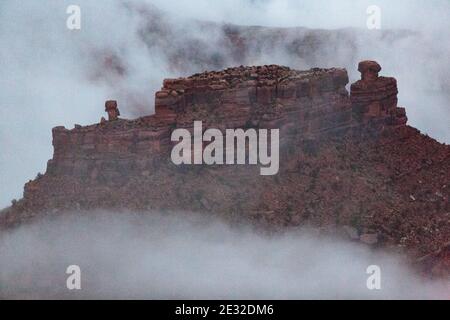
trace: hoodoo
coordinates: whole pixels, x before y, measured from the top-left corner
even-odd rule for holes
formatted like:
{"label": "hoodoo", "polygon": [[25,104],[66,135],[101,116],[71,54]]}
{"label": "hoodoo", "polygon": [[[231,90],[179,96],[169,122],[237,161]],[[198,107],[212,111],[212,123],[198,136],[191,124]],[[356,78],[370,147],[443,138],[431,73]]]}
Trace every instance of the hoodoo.
{"label": "hoodoo", "polygon": [[117,105],[117,101],[110,100],[105,102],[105,111],[106,111],[108,115],[109,121],[112,121],[117,120],[120,115],[120,112]]}
{"label": "hoodoo", "polygon": [[355,119],[364,123],[381,123],[401,126],[406,124],[407,120],[405,109],[397,106],[397,96],[398,92],[396,79],[389,77],[378,77],[382,67],[375,61],[363,61],[359,63],[358,69],[361,73],[361,79],[351,85],[351,99],[353,108],[353,112]]}

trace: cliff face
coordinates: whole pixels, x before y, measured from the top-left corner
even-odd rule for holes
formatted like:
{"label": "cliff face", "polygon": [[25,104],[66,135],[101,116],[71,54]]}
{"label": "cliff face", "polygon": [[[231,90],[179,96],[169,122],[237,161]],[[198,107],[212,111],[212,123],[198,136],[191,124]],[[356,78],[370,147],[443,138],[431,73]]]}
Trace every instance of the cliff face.
{"label": "cliff face", "polygon": [[348,82],[347,71],[340,69],[295,71],[285,67],[272,66],[232,68],[221,72],[210,72],[186,78],[165,80],[162,90],[156,93],[155,106],[156,114],[133,121],[123,120],[70,130],[60,127],[53,129],[54,158],[49,164],[49,172],[66,173],[73,165],[72,159],[88,160],[92,163],[98,160],[115,158],[145,158],[152,159],[166,156],[171,147],[170,134],[176,128],[192,128],[195,121],[202,121],[205,128],[211,127],[221,129],[257,127],[262,128],[280,128],[285,132],[281,136],[286,138],[292,135],[293,130],[302,135],[312,135],[333,130],[344,129],[351,126],[351,106],[345,86]]}
{"label": "cliff face", "polygon": [[[94,178],[105,174],[111,178],[121,172],[132,170],[139,172],[152,169],[156,162],[167,158],[172,146],[170,136],[175,128],[186,128],[191,130],[195,121],[202,121],[205,128],[217,128],[221,130],[237,128],[280,128],[282,144],[287,145],[293,142],[314,139],[326,135],[344,133],[363,125],[403,125],[407,122],[403,108],[397,108],[397,86],[394,78],[378,78],[374,81],[360,81],[352,85],[352,95],[350,99],[345,87],[348,83],[347,71],[340,69],[314,69],[307,71],[297,71],[273,65],[274,66],[232,68],[219,72],[208,72],[185,78],[165,80],[161,91],[156,93],[155,106],[156,114],[131,121],[123,120],[67,130],[63,127],[53,128],[54,157],[48,163],[48,174],[53,175],[69,175]],[[112,160],[118,167],[108,171]],[[26,198],[30,189],[26,188]]]}
{"label": "cliff face", "polygon": [[[98,124],[69,130],[62,127],[53,128],[54,157],[48,163],[47,172],[26,184],[23,199],[17,202],[0,217],[2,226],[13,225],[44,213],[76,209],[86,210],[100,208],[143,210],[175,210],[202,211],[219,215],[235,222],[244,220],[272,228],[309,225],[331,232],[348,232],[352,238],[369,244],[406,247],[419,257],[439,251],[450,241],[449,191],[450,169],[450,149],[406,125],[405,109],[397,107],[397,86],[395,78],[379,77],[380,66],[376,62],[366,61],[358,65],[363,79],[351,85],[350,95],[346,89],[348,78],[346,70],[333,68],[298,71],[279,66],[241,67],[199,74],[186,78],[165,80],[161,91],[156,93],[155,114],[134,120],[103,120]],[[178,128],[192,129],[194,121],[203,121],[203,128],[231,129],[236,128],[280,128],[280,172],[274,176],[260,177],[257,167],[250,165],[224,166],[188,165],[176,166],[169,160],[173,144],[170,140],[171,133]]]}

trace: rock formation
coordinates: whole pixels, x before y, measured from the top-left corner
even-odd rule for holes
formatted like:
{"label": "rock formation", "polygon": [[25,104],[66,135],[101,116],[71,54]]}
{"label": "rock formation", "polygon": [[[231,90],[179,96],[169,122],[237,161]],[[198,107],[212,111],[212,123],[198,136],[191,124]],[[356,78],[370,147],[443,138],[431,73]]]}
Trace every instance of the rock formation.
{"label": "rock formation", "polygon": [[112,101],[112,100],[110,101],[106,101],[105,106],[105,111],[107,112],[109,121],[113,121],[117,120],[120,115],[120,112],[117,105],[117,101]]}
{"label": "rock formation", "polygon": [[406,124],[407,120],[405,109],[397,107],[397,95],[398,93],[396,79],[387,77],[378,77],[382,67],[377,63],[373,61],[361,61],[357,70],[361,72],[361,80],[358,81],[351,85],[351,100],[353,108],[353,113],[358,120],[363,123],[374,122],[382,122],[401,126]]}
{"label": "rock formation", "polygon": [[[205,72],[185,78],[164,80],[162,89],[156,93],[155,114],[134,120],[118,119],[117,102],[106,102],[109,120],[89,126],[69,129],[60,126],[53,129],[54,156],[48,163],[47,172],[26,184],[23,199],[16,202],[0,216],[0,225],[7,227],[47,214],[70,210],[111,209],[128,209],[145,212],[149,210],[177,210],[202,211],[219,215],[233,222],[248,221],[271,229],[307,225],[332,233],[351,232],[350,238],[371,245],[405,249],[417,258],[436,252],[449,241],[450,229],[449,199],[450,147],[439,143],[408,126],[405,109],[397,106],[397,84],[395,79],[379,76],[381,68],[375,61],[364,61],[359,64],[361,79],[351,85],[350,93],[345,89],[349,81],[346,70],[336,68],[299,71],[277,65],[231,68],[217,72]],[[280,128],[280,172],[277,176],[261,177],[254,166],[176,166],[170,160],[171,134],[176,127],[192,130],[193,123],[201,120],[205,128],[229,129],[238,128]]]}

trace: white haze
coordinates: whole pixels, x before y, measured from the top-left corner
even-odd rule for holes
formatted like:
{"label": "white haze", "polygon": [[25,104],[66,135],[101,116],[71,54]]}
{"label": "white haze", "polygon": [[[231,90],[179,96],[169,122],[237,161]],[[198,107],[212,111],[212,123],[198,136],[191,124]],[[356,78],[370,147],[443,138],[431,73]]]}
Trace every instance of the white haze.
{"label": "white haze", "polygon": [[[0,298],[19,299],[53,298],[64,299],[106,298],[173,299],[395,299],[446,299],[450,293],[448,283],[436,283],[420,279],[407,269],[400,258],[370,251],[368,248],[330,238],[324,238],[304,230],[297,230],[273,236],[263,235],[242,226],[231,228],[218,220],[185,213],[163,215],[155,213],[143,217],[137,214],[93,212],[80,215],[42,222],[3,234],[0,238]],[[69,265],[78,265],[81,269],[81,291],[69,291],[66,287],[66,270]],[[369,275],[366,271],[369,265],[378,265],[381,269],[381,290],[368,290],[366,284]]]}

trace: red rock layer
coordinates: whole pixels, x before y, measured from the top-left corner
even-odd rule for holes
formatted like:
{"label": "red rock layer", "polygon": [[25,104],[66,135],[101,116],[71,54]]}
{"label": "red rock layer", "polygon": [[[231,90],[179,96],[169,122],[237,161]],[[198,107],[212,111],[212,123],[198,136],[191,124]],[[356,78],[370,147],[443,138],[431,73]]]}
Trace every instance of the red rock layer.
{"label": "red rock layer", "polygon": [[[356,240],[377,245],[408,249],[414,257],[421,257],[438,251],[450,241],[449,193],[450,149],[406,125],[404,109],[397,107],[397,87],[395,79],[377,76],[380,68],[373,62],[361,62],[362,79],[352,85],[350,96],[345,88],[349,80],[344,69],[317,69],[298,71],[278,66],[246,67],[231,68],[218,72],[207,72],[186,78],[165,80],[162,90],[156,93],[156,114],[134,120],[116,120],[70,130],[61,127],[53,128],[54,158],[49,161],[47,172],[26,184],[23,198],[0,215],[0,225],[11,226],[44,213],[76,209],[88,210],[99,208],[146,210],[176,210],[201,211],[219,215],[233,221],[247,221],[270,228],[309,225],[325,230],[337,232],[344,226]],[[205,128],[280,128],[281,148],[279,173],[274,176],[259,176],[259,166],[175,166],[170,160],[170,134],[176,128],[191,128],[195,120],[202,120]]]}

